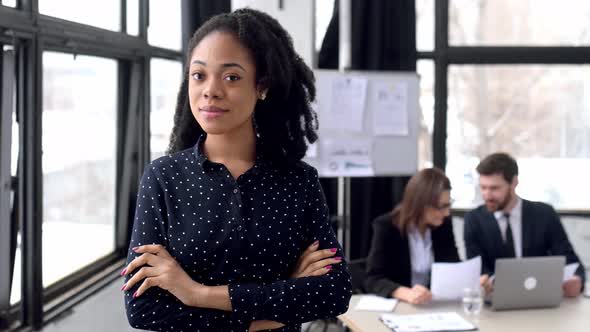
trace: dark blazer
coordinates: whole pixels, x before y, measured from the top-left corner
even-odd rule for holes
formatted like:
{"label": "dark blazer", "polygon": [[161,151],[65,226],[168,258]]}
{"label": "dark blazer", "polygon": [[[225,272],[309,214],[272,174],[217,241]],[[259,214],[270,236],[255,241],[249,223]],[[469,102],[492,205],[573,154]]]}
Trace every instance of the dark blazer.
{"label": "dark blazer", "polygon": [[[577,262],[581,263],[576,272],[585,283],[585,270],[568,239],[567,235],[555,210],[549,204],[529,201],[522,199],[522,257],[538,256],[561,255],[565,256],[567,264]],[[500,229],[493,213],[489,212],[486,207],[482,205],[466,214],[464,218],[464,239],[467,257],[470,258],[482,255],[482,274],[493,274],[495,270],[495,260],[501,257],[503,242]]]}
{"label": "dark blazer", "polygon": [[[393,216],[391,212],[376,218],[373,222],[373,238],[367,262],[367,277],[365,281],[365,291],[389,298],[394,290],[402,286],[411,287],[411,268],[409,242],[407,234],[402,235],[398,227],[392,224]],[[446,218],[443,224],[431,231],[433,249],[435,262],[459,262],[459,257],[454,238],[451,218]]]}

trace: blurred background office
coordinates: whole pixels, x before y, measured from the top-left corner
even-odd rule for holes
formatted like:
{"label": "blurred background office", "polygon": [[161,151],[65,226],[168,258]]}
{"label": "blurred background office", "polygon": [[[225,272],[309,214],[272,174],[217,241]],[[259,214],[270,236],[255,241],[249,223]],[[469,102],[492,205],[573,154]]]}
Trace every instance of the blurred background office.
{"label": "blurred background office", "polygon": [[[196,28],[210,16],[246,5],[265,10],[279,19],[291,33],[300,54],[314,68],[338,69],[338,1],[330,0],[0,0],[0,106],[0,330],[87,331],[129,331],[125,318],[118,274],[126,254],[138,180],[145,164],[164,153],[168,143],[183,66],[185,43]],[[590,1],[584,0],[351,0],[351,70],[416,71],[420,77],[419,113],[418,168],[436,166],[444,170],[453,184],[453,224],[460,257],[465,258],[462,240],[462,215],[481,202],[475,168],[481,157],[500,150],[516,156],[521,170],[519,196],[552,204],[560,215],[572,243],[584,264],[590,264],[590,175]],[[352,178],[350,259],[361,262],[368,254],[371,236],[371,221],[398,203],[409,176]],[[321,180],[333,215],[337,210],[337,181],[328,178]]]}

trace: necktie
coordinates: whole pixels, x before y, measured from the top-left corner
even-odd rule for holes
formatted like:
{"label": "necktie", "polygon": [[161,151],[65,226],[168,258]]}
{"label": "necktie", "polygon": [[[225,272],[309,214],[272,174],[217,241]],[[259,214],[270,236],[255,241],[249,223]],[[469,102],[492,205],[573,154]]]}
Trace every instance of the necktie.
{"label": "necktie", "polygon": [[505,214],[506,221],[507,225],[506,230],[504,244],[504,256],[508,258],[515,257],[515,252],[513,236],[510,223],[510,216],[509,214]]}

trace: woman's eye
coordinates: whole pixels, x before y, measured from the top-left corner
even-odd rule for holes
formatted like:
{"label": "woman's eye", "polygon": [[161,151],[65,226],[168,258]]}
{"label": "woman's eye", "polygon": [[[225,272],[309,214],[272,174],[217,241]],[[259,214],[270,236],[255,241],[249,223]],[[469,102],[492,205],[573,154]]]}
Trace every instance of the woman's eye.
{"label": "woman's eye", "polygon": [[229,75],[225,77],[225,80],[232,81],[236,81],[240,79],[240,77],[236,75]]}
{"label": "woman's eye", "polygon": [[193,79],[197,80],[201,80],[203,79],[203,75],[200,73],[196,73],[192,74]]}

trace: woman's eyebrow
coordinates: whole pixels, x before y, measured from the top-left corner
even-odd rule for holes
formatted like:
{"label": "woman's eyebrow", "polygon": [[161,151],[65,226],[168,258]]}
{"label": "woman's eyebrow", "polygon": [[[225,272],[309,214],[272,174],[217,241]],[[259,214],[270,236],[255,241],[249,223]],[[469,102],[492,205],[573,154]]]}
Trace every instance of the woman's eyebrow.
{"label": "woman's eyebrow", "polygon": [[[240,65],[240,64],[233,62],[229,63],[225,63],[221,65],[224,68],[233,67],[237,67],[241,69],[246,72],[245,68]],[[195,60],[190,64],[199,64],[203,66],[207,66],[207,63],[203,61],[199,60]]]}
{"label": "woman's eyebrow", "polygon": [[231,67],[238,67],[244,71],[246,71],[242,66],[237,63],[226,63],[222,64],[222,67],[226,68]]}

